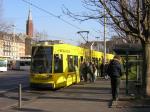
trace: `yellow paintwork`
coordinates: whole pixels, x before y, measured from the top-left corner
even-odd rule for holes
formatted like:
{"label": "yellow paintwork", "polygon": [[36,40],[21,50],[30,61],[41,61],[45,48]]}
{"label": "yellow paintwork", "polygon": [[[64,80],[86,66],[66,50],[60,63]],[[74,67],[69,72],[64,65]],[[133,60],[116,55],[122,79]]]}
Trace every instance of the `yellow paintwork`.
{"label": "yellow paintwork", "polygon": [[[81,63],[80,56],[81,56],[86,60],[91,60],[92,58],[96,58],[100,61],[98,62],[101,63],[103,54],[102,52],[95,51],[87,49],[86,49],[79,47],[67,44],[62,44],[46,45],[42,45],[38,44],[33,46],[42,46],[44,47],[53,46],[53,55],[56,54],[62,54],[63,56],[63,73],[54,73],[54,67],[52,67],[52,73],[48,74],[47,73],[43,74],[34,74],[31,70],[30,83],[39,84],[52,84],[53,86],[53,88],[58,88],[67,86],[71,85],[75,83],[79,83],[80,81],[79,67],[81,65],[77,65],[79,66],[74,69],[76,69],[76,72],[68,72],[68,67],[67,56],[70,55],[78,56],[78,63]],[[107,57],[107,59],[112,59],[113,55],[111,54],[110,53]],[[52,63],[52,66],[54,66],[54,60]]]}
{"label": "yellow paintwork", "polygon": [[108,62],[113,59],[114,55],[112,54],[106,54],[106,58]]}

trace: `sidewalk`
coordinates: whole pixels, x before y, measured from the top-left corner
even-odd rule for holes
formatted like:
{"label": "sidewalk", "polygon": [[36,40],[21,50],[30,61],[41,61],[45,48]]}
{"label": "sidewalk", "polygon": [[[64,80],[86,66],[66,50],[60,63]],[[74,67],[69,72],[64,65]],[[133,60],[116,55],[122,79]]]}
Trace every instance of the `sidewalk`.
{"label": "sidewalk", "polygon": [[122,82],[121,86],[122,92],[121,94],[120,92],[120,98],[118,102],[116,103],[118,104],[112,105],[112,107],[123,108],[150,108],[150,98],[140,98],[139,95],[140,93],[138,92],[141,92],[140,89],[136,88],[135,81],[129,81],[128,90],[128,95],[126,95],[126,90],[125,83],[127,82],[123,81]]}
{"label": "sidewalk", "polygon": [[125,89],[123,84],[120,86],[122,86],[120,90],[120,98],[116,105],[110,106],[111,102],[111,98],[110,83],[108,80],[100,79],[93,83],[86,83],[82,82],[78,84],[52,92],[49,94],[45,94],[41,96],[36,99],[29,102],[23,104],[21,109],[19,109],[15,106],[7,109],[3,111],[6,112],[54,112],[150,112],[150,101],[149,99],[145,100],[136,100],[131,96],[126,96],[125,93]]}

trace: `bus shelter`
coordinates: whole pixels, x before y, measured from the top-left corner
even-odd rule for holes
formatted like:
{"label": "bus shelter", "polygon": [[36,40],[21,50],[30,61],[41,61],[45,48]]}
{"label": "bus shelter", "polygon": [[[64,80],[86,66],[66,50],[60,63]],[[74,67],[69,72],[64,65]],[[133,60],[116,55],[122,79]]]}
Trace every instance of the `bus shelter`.
{"label": "bus shelter", "polygon": [[[129,86],[131,88],[133,88],[133,90],[138,90],[136,91],[134,91],[138,94],[139,94],[142,80],[142,61],[143,63],[142,54],[142,49],[140,48],[115,48],[114,50],[116,54],[121,56],[123,60],[123,64],[125,72],[125,77],[122,78],[125,79],[126,93],[126,94],[130,94],[128,93],[132,94],[130,92],[129,90]],[[136,86],[136,89],[135,88]]]}

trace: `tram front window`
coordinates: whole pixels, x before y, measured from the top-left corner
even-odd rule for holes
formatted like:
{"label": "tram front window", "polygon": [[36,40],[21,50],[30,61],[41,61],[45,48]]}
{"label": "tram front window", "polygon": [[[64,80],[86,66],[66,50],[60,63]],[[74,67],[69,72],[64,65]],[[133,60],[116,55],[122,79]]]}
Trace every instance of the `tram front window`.
{"label": "tram front window", "polygon": [[32,50],[32,54],[31,61],[32,59],[31,66],[31,71],[35,73],[52,73],[52,47],[43,47],[39,46],[41,47],[37,46],[39,47],[33,47]]}

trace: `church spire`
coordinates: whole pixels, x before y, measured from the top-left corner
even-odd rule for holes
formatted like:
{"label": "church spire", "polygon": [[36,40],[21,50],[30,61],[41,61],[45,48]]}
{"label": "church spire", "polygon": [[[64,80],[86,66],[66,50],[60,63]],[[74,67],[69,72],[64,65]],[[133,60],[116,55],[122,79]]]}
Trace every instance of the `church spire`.
{"label": "church spire", "polygon": [[27,36],[25,40],[25,55],[31,55],[31,46],[33,34],[33,22],[30,8],[29,7],[28,19],[27,17],[26,28],[26,34]]}
{"label": "church spire", "polygon": [[29,8],[28,20],[32,20],[32,16],[31,11]]}
{"label": "church spire", "polygon": [[31,12],[31,10],[29,8],[28,19],[26,25],[26,33],[29,37],[33,37],[33,22]]}

